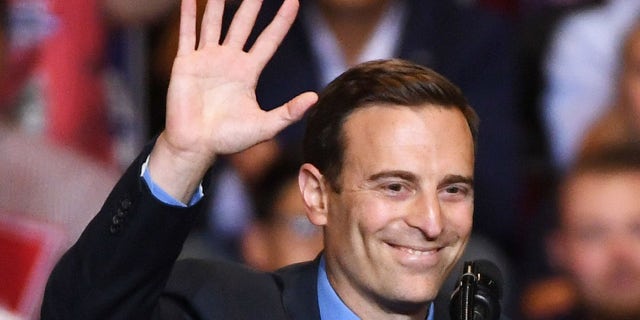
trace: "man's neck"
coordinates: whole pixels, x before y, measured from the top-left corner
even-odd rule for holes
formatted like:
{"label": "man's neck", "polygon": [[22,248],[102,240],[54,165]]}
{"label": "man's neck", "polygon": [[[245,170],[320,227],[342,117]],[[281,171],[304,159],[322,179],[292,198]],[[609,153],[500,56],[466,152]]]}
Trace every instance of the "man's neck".
{"label": "man's neck", "polygon": [[362,319],[374,319],[411,320],[426,320],[429,313],[431,303],[426,303],[418,305],[410,304],[402,305],[388,301],[381,301],[380,297],[377,297],[360,289],[355,287],[346,279],[346,275],[335,274],[330,271],[330,266],[326,270],[329,283],[344,303],[347,306]]}

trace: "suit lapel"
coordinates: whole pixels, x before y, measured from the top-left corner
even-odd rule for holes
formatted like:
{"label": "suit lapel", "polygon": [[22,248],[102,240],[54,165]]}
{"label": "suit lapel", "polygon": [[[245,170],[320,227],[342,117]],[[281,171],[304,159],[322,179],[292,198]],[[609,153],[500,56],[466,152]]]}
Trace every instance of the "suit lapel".
{"label": "suit lapel", "polygon": [[319,256],[314,261],[293,265],[280,270],[276,272],[276,278],[279,280],[282,287],[282,297],[285,310],[290,319],[298,320],[320,320],[320,316],[317,293],[317,278],[319,262]]}

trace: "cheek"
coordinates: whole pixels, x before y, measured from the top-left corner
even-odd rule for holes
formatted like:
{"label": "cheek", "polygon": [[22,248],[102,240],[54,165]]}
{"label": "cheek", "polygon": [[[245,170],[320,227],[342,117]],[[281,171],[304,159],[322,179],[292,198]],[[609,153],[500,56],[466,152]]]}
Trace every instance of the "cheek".
{"label": "cheek", "polygon": [[569,246],[569,251],[567,254],[569,259],[567,260],[568,268],[579,278],[588,281],[596,279],[605,272],[610,259],[605,249],[599,246],[575,243]]}
{"label": "cheek", "polygon": [[450,206],[444,206],[442,209],[448,225],[459,235],[463,237],[467,236],[471,233],[472,229],[473,221],[473,206],[472,202],[468,203],[458,203],[454,205]]}
{"label": "cheek", "polygon": [[339,210],[330,210],[335,213],[333,221],[338,223],[337,229],[342,229],[343,232],[357,232],[363,234],[369,234],[374,233],[378,230],[382,229],[392,219],[401,212],[403,212],[402,208],[388,204],[375,198],[363,194],[359,194],[341,202],[344,205],[337,208]]}
{"label": "cheek", "polygon": [[326,249],[329,251],[339,251],[350,250],[352,234],[354,233],[353,229],[357,226],[356,223],[355,216],[357,208],[354,203],[345,200],[338,196],[331,198],[327,210],[327,223],[324,227],[324,231],[326,236],[325,241]]}

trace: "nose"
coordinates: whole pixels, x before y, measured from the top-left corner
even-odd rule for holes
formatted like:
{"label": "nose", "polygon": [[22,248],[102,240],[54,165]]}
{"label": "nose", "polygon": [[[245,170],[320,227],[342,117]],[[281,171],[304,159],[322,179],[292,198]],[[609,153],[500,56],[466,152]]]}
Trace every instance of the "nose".
{"label": "nose", "polygon": [[444,225],[440,202],[436,194],[431,195],[429,194],[425,194],[415,198],[415,201],[405,219],[406,223],[410,226],[419,229],[424,234],[426,238],[431,240],[438,238],[443,231]]}

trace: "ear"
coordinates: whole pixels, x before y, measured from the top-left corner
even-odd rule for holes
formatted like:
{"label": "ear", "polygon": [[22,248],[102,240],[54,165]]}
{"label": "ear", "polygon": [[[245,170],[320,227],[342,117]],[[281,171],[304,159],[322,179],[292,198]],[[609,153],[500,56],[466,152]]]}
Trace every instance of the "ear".
{"label": "ear", "polygon": [[263,226],[259,225],[255,222],[251,222],[242,235],[241,244],[241,251],[245,262],[249,265],[260,270],[268,270],[269,266],[269,253],[267,245],[270,240],[266,238],[267,232]]}
{"label": "ear", "polygon": [[308,163],[304,163],[299,170],[298,180],[301,193],[305,207],[307,218],[314,224],[320,226],[326,225],[327,221],[328,204],[327,199],[328,191],[325,185],[323,176],[316,167]]}

